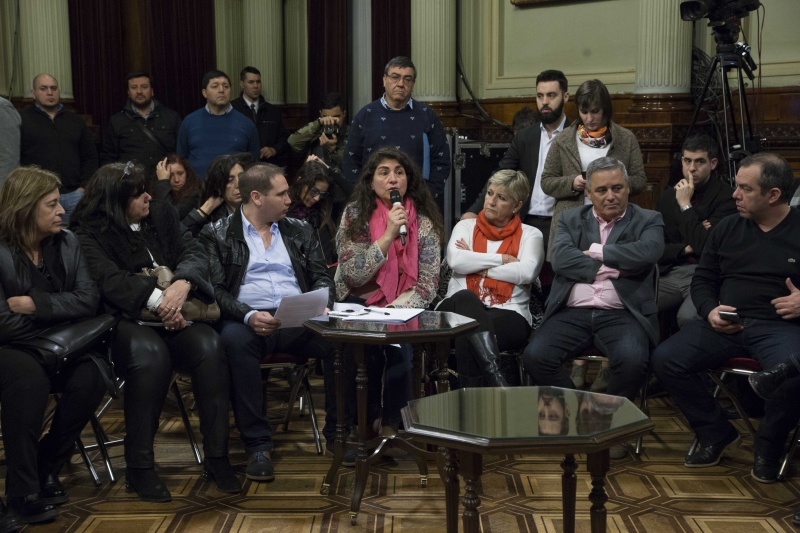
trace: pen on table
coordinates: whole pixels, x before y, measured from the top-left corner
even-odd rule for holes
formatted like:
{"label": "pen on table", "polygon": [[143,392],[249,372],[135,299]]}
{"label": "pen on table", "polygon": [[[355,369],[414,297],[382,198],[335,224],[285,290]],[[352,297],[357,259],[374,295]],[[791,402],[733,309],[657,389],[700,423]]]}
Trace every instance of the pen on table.
{"label": "pen on table", "polygon": [[377,310],[369,308],[364,308],[365,311],[381,314],[388,316],[392,315],[388,312]]}

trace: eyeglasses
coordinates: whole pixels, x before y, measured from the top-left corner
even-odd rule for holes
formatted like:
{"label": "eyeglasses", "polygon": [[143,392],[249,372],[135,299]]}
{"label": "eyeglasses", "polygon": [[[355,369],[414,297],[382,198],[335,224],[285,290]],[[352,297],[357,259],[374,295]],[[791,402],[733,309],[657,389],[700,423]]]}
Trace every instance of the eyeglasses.
{"label": "eyeglasses", "polygon": [[329,191],[321,191],[315,187],[311,187],[309,190],[309,194],[312,198],[315,197],[319,197],[320,200],[324,199],[329,195]]}
{"label": "eyeglasses", "polygon": [[415,79],[414,77],[409,75],[403,76],[395,73],[387,76],[391,81],[391,82],[395,84],[399,83],[401,79],[406,84],[410,84],[414,83]]}
{"label": "eyeglasses", "polygon": [[135,165],[133,161],[128,161],[125,166],[120,181],[124,180],[125,177],[130,176]]}

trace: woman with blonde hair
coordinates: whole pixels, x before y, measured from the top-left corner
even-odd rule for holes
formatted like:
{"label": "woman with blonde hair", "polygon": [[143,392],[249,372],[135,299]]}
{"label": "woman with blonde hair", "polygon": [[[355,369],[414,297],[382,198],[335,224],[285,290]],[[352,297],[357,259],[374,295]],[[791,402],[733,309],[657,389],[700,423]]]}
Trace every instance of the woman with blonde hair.
{"label": "woman with blonde hair", "polygon": [[[14,343],[36,336],[52,326],[94,317],[99,301],[99,295],[76,236],[62,227],[63,208],[59,200],[60,179],[53,173],[36,167],[19,167],[9,174],[0,191],[0,404],[2,408],[2,431],[7,472],[5,485],[10,507],[25,524],[52,520],[58,514],[55,506],[69,500],[58,478],[59,471],[72,454],[76,440],[102,399],[106,389],[100,366],[87,357],[55,372],[35,352]],[[61,393],[48,433],[39,440],[50,393]]]}

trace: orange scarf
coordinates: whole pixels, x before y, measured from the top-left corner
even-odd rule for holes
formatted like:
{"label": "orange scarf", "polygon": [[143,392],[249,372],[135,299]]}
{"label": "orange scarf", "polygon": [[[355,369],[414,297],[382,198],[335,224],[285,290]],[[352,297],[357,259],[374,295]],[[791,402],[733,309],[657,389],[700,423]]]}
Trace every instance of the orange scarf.
{"label": "orange scarf", "polygon": [[[507,225],[502,228],[497,228],[488,222],[482,210],[478,215],[473,234],[472,250],[476,252],[487,253],[487,241],[502,241],[497,253],[518,256],[522,233],[520,217],[515,215]],[[483,301],[488,298],[490,306],[500,305],[508,301],[512,294],[514,284],[508,282],[496,280],[488,277],[484,278],[476,273],[467,275],[467,287]]]}

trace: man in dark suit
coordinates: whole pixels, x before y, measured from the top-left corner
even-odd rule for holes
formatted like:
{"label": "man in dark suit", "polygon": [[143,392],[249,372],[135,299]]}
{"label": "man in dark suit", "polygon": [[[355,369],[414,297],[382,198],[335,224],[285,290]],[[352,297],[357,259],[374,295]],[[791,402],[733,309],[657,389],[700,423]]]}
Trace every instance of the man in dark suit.
{"label": "man in dark suit", "polygon": [[[536,100],[540,122],[522,129],[516,134],[499,164],[500,169],[522,170],[530,180],[532,194],[529,200],[525,202],[520,212],[524,223],[538,228],[542,233],[547,247],[555,199],[543,193],[540,185],[542,168],[551,144],[556,135],[568,125],[563,109],[565,103],[569,100],[568,83],[564,74],[557,70],[545,70],[538,75],[536,81]],[[461,219],[475,218],[483,207],[486,187]]]}
{"label": "man in dark suit", "polygon": [[262,84],[260,71],[253,66],[247,66],[240,72],[240,85],[241,93],[239,97],[231,101],[233,108],[254,121],[258,130],[260,150],[260,160],[280,166],[286,165],[289,146],[287,140],[288,136],[284,130],[281,113],[278,107],[267,102],[262,94]]}
{"label": "man in dark suit", "polygon": [[657,305],[654,284],[655,266],[664,250],[662,214],[627,203],[630,189],[624,164],[613,158],[603,157],[588,166],[586,194],[593,204],[565,210],[559,218],[552,249],[553,267],[556,275],[547,303],[543,324],[523,354],[526,370],[536,385],[572,388],[573,382],[563,368],[564,363],[594,344],[610,361],[611,376],[607,393],[633,399],[645,376],[651,347],[658,343]]}

